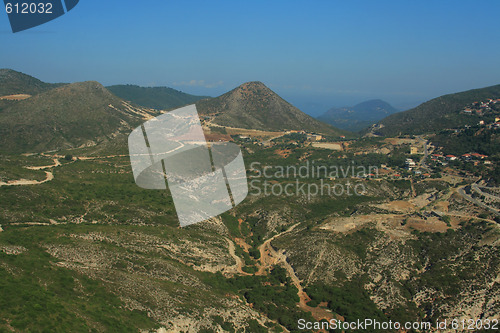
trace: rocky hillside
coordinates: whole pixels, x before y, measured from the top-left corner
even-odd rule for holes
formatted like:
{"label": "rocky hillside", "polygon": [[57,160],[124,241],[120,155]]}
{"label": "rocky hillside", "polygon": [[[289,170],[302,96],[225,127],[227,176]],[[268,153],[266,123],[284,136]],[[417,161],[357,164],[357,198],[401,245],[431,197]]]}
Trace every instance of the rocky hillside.
{"label": "rocky hillside", "polygon": [[343,132],[317,120],[304,113],[283,99],[262,83],[260,82],[248,82],[216,98],[200,101],[196,103],[199,113],[213,118],[212,122],[219,125],[251,129],[278,131],[281,130],[305,130],[311,132],[316,132],[325,134],[336,135]]}
{"label": "rocky hillside", "polygon": [[0,150],[4,152],[36,152],[87,145],[93,145],[99,142],[107,141],[121,134],[125,134],[150,115],[148,110],[132,106],[112,94],[97,82],[81,82],[62,86],[10,104],[2,109],[0,113]]}
{"label": "rocky hillside", "polygon": [[33,95],[50,90],[64,84],[56,84],[46,83],[26,74],[9,69],[0,69],[0,97],[9,95],[18,94],[24,94]]}

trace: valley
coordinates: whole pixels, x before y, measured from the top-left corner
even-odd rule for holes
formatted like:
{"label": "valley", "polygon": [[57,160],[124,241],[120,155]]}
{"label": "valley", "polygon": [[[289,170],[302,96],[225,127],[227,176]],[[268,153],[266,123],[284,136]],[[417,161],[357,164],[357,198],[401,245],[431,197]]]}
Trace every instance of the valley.
{"label": "valley", "polygon": [[[52,331],[55,324],[62,331],[185,332],[298,332],[298,320],[316,321],[333,318],[346,321],[369,318],[381,320],[434,322],[445,319],[497,319],[500,313],[500,231],[497,133],[493,123],[469,124],[441,132],[380,136],[373,132],[363,137],[341,131],[302,114],[260,83],[247,83],[218,98],[198,101],[202,126],[208,142],[233,141],[242,149],[250,190],[248,197],[233,209],[201,223],[181,229],[170,190],[145,190],[135,185],[125,139],[131,128],[167,111],[138,106],[114,96],[96,82],[52,87],[39,93],[31,89],[7,92],[11,94],[29,92],[35,95],[24,100],[11,100],[0,113],[2,133],[17,133],[14,137],[2,138],[0,168],[0,292],[0,331]],[[42,113],[46,116],[41,126],[29,117]],[[90,116],[90,133],[78,128]],[[338,190],[362,187],[362,195]],[[26,126],[17,131],[19,118],[27,120]],[[67,105],[78,111],[65,118]],[[267,119],[276,119],[272,125],[260,126]],[[288,194],[287,186],[303,189]],[[252,191],[267,186],[271,192]],[[278,173],[281,169],[299,172]]]}

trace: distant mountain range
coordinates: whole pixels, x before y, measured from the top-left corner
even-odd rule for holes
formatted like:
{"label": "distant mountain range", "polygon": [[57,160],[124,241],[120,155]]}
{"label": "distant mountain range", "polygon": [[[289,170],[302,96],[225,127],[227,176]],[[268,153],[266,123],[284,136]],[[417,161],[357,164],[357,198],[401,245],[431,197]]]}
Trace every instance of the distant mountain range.
{"label": "distant mountain range", "polygon": [[346,133],[320,121],[304,113],[283,99],[262,83],[260,82],[248,82],[216,98],[201,100],[196,103],[199,114],[210,116],[213,123],[224,126],[274,131],[287,130],[302,130],[330,135],[337,135]]}
{"label": "distant mountain range", "polygon": [[[500,85],[442,96],[424,103],[408,111],[393,113],[398,111],[384,101],[372,100],[350,107],[332,109],[316,119],[304,113],[286,101],[260,82],[248,82],[216,98],[190,95],[167,87],[147,88],[130,85],[111,86],[107,89],[97,82],[87,82],[68,84],[56,84],[46,83],[28,75],[8,69],[0,69],[0,152],[34,152],[96,144],[126,137],[130,130],[145,120],[161,113],[149,108],[168,109],[196,102],[199,113],[214,125],[271,131],[300,130],[334,136],[353,134],[344,129],[355,131],[380,120],[361,133],[390,136],[404,134],[418,134],[436,132],[444,128],[452,128],[465,125],[475,121],[474,115],[465,115],[461,111],[473,102],[500,98]],[[3,98],[4,96],[25,94],[22,100]]]}
{"label": "distant mountain range", "polygon": [[416,134],[431,133],[439,131],[445,128],[454,128],[470,124],[474,121],[478,121],[473,116],[462,114],[459,112],[472,103],[478,101],[483,101],[490,98],[495,99],[500,98],[500,85],[497,85],[489,87],[471,90],[442,96],[426,102],[410,110],[390,115],[364,131],[364,133],[369,133],[387,136],[392,136],[402,134]]}
{"label": "distant mountain range", "polygon": [[[90,145],[109,142],[121,142],[120,147],[125,146],[127,133],[147,119],[159,115],[159,111],[132,104],[115,95],[99,83],[93,81],[68,84],[53,84],[45,83],[28,75],[10,70],[2,70],[0,80],[1,97],[7,95],[28,94],[27,98],[20,100],[0,99],[0,152],[14,153],[27,152],[37,152]],[[348,132],[338,130],[307,115],[285,101],[260,82],[248,82],[217,98],[199,100],[201,96],[188,95],[169,88],[143,88],[136,86],[115,86],[110,88],[134,103],[149,105],[176,107],[191,103],[196,99],[199,113],[210,119],[213,124],[251,129],[278,131],[292,129],[331,135],[344,134]]]}
{"label": "distant mountain range", "polygon": [[143,87],[135,85],[114,85],[105,87],[115,95],[123,99],[145,107],[161,110],[166,110],[185,105],[192,104],[202,99],[211,98],[207,96],[200,96],[192,95],[167,87]]}
{"label": "distant mountain range", "polygon": [[393,107],[388,103],[379,99],[374,99],[363,102],[351,107],[333,108],[329,110],[322,115],[318,116],[317,119],[341,129],[355,132],[359,131],[392,114],[399,111]]}

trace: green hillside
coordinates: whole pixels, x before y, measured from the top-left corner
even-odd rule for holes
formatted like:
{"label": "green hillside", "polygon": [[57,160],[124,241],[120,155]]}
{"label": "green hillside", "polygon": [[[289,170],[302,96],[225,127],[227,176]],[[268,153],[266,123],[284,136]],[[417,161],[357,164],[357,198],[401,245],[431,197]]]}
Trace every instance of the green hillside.
{"label": "green hillside", "polygon": [[460,111],[472,103],[478,101],[483,101],[490,98],[495,99],[500,98],[500,84],[494,86],[446,95],[433,99],[407,111],[394,114],[387,117],[366,131],[381,135],[388,136],[403,134],[416,134],[429,133],[439,131],[445,128],[453,128],[463,126],[477,121],[475,116],[460,114]]}
{"label": "green hillside", "polygon": [[209,97],[192,95],[167,87],[143,87],[135,85],[112,85],[112,86],[105,87],[112,92],[112,93],[121,98],[132,102],[142,106],[161,110],[165,110],[185,105],[194,103],[200,100]]}
{"label": "green hillside", "polygon": [[63,85],[59,83],[56,84],[46,83],[26,74],[9,69],[0,69],[0,97],[15,94],[24,94],[35,95]]}
{"label": "green hillside", "polygon": [[0,151],[7,152],[36,152],[87,145],[93,145],[100,142],[109,140],[119,135],[124,135],[143,120],[143,116],[137,113],[139,110],[129,105],[124,104],[122,100],[112,94],[97,82],[92,81],[65,85],[17,102],[2,109],[0,113]]}

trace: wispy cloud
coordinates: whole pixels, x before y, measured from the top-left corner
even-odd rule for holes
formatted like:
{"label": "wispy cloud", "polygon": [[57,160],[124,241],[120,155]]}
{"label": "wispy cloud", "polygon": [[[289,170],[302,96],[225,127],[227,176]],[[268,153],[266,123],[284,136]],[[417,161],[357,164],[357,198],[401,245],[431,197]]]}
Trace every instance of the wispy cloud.
{"label": "wispy cloud", "polygon": [[172,85],[175,86],[187,86],[196,87],[215,88],[223,85],[223,81],[213,82],[207,82],[204,80],[191,80],[189,81],[173,82]]}

